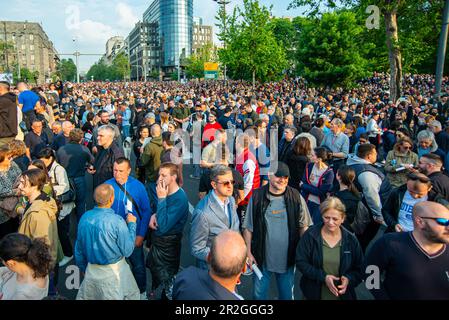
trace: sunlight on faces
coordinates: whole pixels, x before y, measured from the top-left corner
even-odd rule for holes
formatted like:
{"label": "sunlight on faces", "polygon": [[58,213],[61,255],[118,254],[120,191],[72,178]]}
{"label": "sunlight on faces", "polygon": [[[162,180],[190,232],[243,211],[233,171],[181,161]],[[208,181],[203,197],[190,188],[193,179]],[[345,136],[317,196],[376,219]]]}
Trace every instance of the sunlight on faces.
{"label": "sunlight on faces", "polygon": [[408,180],[407,183],[407,189],[411,196],[415,199],[420,199],[428,195],[429,192],[431,188],[426,184],[418,182],[419,181]]}
{"label": "sunlight on faces", "polygon": [[230,173],[216,177],[218,178],[214,181],[210,181],[213,188],[219,195],[229,197],[233,195],[233,186],[234,182],[232,172],[228,172]]}
{"label": "sunlight on faces", "polygon": [[176,183],[176,175],[171,175],[170,173],[170,169],[166,168],[160,168],[159,173],[159,177],[157,181],[158,184],[162,182],[160,181],[164,181],[165,186],[169,186],[173,183]]}
{"label": "sunlight on faces", "polygon": [[322,217],[324,224],[324,228],[325,228],[330,232],[334,232],[340,228],[345,219],[345,214],[342,212],[338,210],[333,208],[330,208],[323,213],[322,212]]}
{"label": "sunlight on faces", "polygon": [[113,175],[116,181],[121,185],[127,182],[129,176],[131,172],[131,168],[129,167],[127,162],[124,162],[120,164],[114,163],[113,168]]}
{"label": "sunlight on faces", "polygon": [[419,141],[419,146],[420,144],[421,148],[426,149],[430,148],[432,145],[432,141],[428,139],[424,139]]}
{"label": "sunlight on faces", "polygon": [[288,184],[289,178],[288,176],[284,177],[278,177],[273,174],[270,174],[269,177],[270,184],[273,189],[274,189],[279,193],[280,193],[284,192]]}

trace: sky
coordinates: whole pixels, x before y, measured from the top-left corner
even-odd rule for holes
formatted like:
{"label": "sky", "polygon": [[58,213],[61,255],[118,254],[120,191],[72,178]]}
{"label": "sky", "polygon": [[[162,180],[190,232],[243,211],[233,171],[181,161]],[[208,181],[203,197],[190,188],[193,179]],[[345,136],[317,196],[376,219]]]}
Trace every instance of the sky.
{"label": "sky", "polygon": [[[61,58],[71,58],[61,54],[71,54],[77,50],[81,53],[92,54],[104,54],[106,42],[111,36],[121,36],[126,37],[133,28],[136,22],[141,21],[144,12],[152,2],[152,0],[68,0],[28,0],[14,1],[12,5],[2,5],[8,0],[0,0],[0,20],[39,22],[55,47]],[[213,0],[194,0],[194,17],[203,17],[203,24],[213,26],[216,33],[215,16],[219,6]],[[286,0],[259,0],[262,4],[268,6],[273,5],[272,14],[276,16],[296,16],[300,14],[300,9],[286,10],[290,1]],[[93,63],[99,60],[100,56],[81,56],[80,61],[80,72],[86,72]],[[242,5],[243,0],[231,0],[231,4],[227,6],[230,10],[237,5]]]}

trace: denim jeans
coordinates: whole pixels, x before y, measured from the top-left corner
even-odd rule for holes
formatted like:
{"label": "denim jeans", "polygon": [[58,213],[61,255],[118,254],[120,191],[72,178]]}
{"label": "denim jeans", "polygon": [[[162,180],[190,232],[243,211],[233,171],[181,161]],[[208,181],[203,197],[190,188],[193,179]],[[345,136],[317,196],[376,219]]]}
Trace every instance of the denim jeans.
{"label": "denim jeans", "polygon": [[122,129],[123,140],[124,140],[128,137],[130,137],[130,127],[128,124],[127,126],[123,126]]}
{"label": "denim jeans", "polygon": [[323,221],[322,220],[320,209],[320,205],[315,203],[316,202],[308,201],[308,207],[312,220],[313,220],[313,224],[319,224]]}
{"label": "denim jeans", "polygon": [[86,198],[87,188],[86,181],[84,176],[80,177],[77,177],[73,178],[74,184],[75,186],[76,198],[75,202],[76,206],[76,211],[77,221],[79,222],[82,216],[86,211]]}
{"label": "denim jeans", "polygon": [[193,176],[197,178],[200,178],[201,176],[201,169],[199,164],[193,164]]}
{"label": "denim jeans", "polygon": [[140,291],[140,293],[145,293],[146,291],[146,270],[144,256],[143,246],[141,247],[136,247],[134,250],[132,254],[128,259],[133,274]]}
{"label": "denim jeans", "polygon": [[148,195],[149,193],[150,206],[153,213],[156,213],[158,200],[156,189],[156,182],[147,182],[147,186],[146,184]]}
{"label": "denim jeans", "polygon": [[268,293],[270,285],[271,276],[274,274],[276,278],[277,285],[279,296],[279,300],[294,300],[294,281],[295,267],[291,266],[285,273],[274,273],[267,270],[266,271],[266,267],[261,268],[262,276],[261,280],[258,279],[254,272],[253,274],[254,282],[254,291],[253,295],[255,300],[268,300]]}

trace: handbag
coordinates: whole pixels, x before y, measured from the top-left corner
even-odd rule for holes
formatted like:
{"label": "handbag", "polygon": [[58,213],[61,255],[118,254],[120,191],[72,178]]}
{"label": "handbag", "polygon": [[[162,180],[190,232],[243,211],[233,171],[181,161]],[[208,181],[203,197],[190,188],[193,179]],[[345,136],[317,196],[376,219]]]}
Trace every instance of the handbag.
{"label": "handbag", "polygon": [[19,198],[16,196],[8,196],[0,200],[0,209],[10,218],[16,218],[18,214],[16,208],[16,207],[19,202]]}
{"label": "handbag", "polygon": [[[74,202],[76,199],[76,194],[73,180],[69,178],[68,177],[69,185],[69,190],[62,194],[57,196],[56,197],[59,202],[63,204],[68,203]],[[54,170],[53,174],[55,182],[56,180],[56,175]]]}

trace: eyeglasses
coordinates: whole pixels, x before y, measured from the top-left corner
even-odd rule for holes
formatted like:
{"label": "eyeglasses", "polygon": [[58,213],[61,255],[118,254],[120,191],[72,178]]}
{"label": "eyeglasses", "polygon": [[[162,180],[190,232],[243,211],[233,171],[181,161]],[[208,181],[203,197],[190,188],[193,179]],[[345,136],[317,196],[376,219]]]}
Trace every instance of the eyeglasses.
{"label": "eyeglasses", "polygon": [[220,181],[213,180],[218,184],[222,184],[226,187],[230,186],[234,184],[234,180],[220,182]]}
{"label": "eyeglasses", "polygon": [[425,219],[430,219],[435,220],[438,225],[445,226],[445,227],[449,226],[449,219],[442,218],[428,217],[424,217],[420,216],[420,218]]}
{"label": "eyeglasses", "polygon": [[401,147],[406,150],[410,150],[411,148],[411,146],[404,146],[402,145]]}

